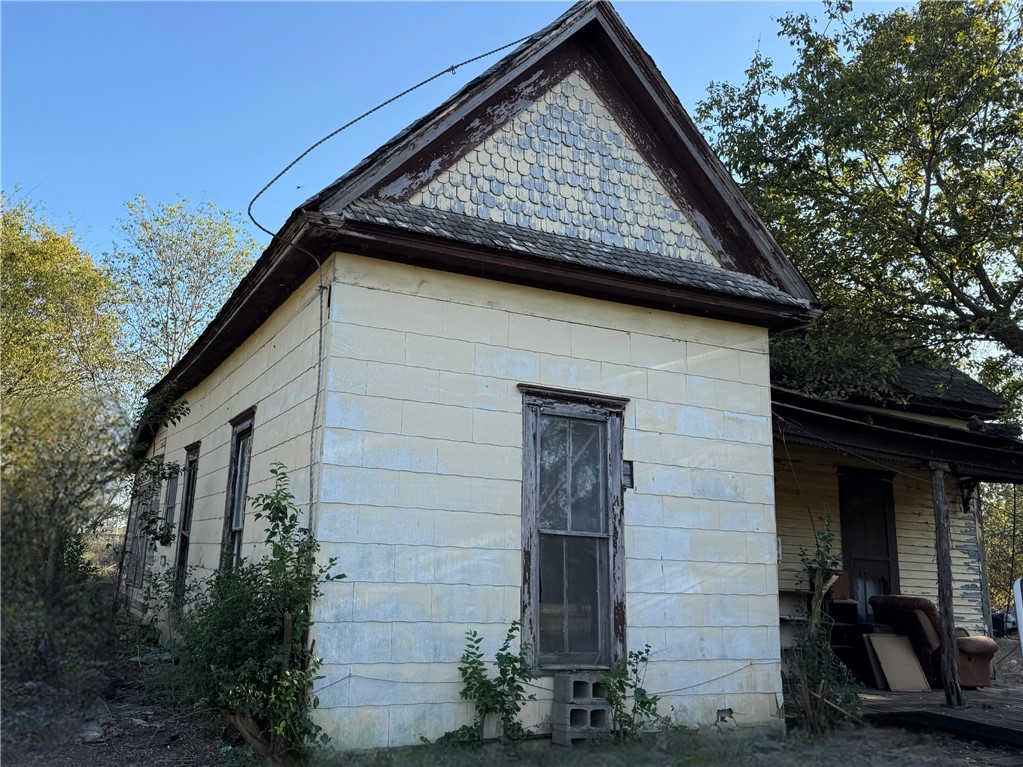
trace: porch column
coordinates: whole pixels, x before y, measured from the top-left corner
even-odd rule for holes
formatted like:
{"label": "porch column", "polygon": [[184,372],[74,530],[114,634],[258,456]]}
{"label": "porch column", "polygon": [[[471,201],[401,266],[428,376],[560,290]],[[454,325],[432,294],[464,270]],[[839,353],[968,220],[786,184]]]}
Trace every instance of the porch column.
{"label": "porch column", "polygon": [[932,464],[932,489],[935,524],[935,543],[938,583],[938,606],[941,634],[941,671],[947,706],[960,706],[964,703],[958,675],[957,650],[954,621],[949,511],[945,489],[945,472],[949,467],[944,464]]}

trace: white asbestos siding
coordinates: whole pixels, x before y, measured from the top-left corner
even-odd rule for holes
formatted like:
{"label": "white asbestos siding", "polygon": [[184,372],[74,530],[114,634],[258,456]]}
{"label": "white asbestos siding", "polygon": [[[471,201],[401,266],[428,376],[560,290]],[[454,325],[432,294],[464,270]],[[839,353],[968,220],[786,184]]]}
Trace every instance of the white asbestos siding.
{"label": "white asbestos siding", "polygon": [[[826,451],[799,445],[777,443],[776,448],[776,484],[778,533],[782,540],[782,561],[779,567],[780,588],[796,589],[800,563],[800,546],[812,550],[814,540],[810,520],[811,510],[815,523],[823,516],[829,517],[835,537],[833,551],[842,556],[837,472],[839,466],[895,471],[893,490],[901,593],[937,600],[937,572],[934,544],[934,527],[930,471],[894,464],[885,467],[833,451]],[[955,480],[948,476],[946,491],[949,505],[952,542],[953,592],[956,625],[974,634],[986,634],[983,616],[979,549],[975,515],[964,513]]]}
{"label": "white asbestos siding", "polygon": [[[231,419],[255,405],[255,409],[248,493],[250,497],[271,490],[270,465],[279,461],[287,467],[298,506],[305,513],[309,495],[310,432],[313,422],[319,341],[318,330],[320,320],[318,277],[314,276],[305,282],[208,377],[183,396],[191,411],[180,423],[160,431],[160,439],[166,440],[165,459],[184,465],[185,447],[201,440],[188,563],[206,574],[218,567],[224,524],[232,435]],[[257,554],[262,547],[264,527],[253,519],[251,503],[246,512],[242,552],[247,558]],[[178,543],[177,533],[185,484],[179,480],[175,513],[175,543],[158,551],[157,569],[174,566]]]}
{"label": "white asbestos siding", "polygon": [[[624,492],[628,647],[653,649],[646,684],[685,725],[713,724],[717,710],[731,707],[742,725],[770,722],[780,702],[772,463],[766,330],[626,306],[341,254],[332,288],[330,357],[325,412],[323,491],[316,531],[327,555],[337,556],[348,580],[328,586],[315,611],[317,649],[324,657],[317,715],[338,746],[346,748],[411,744],[470,722],[471,708],[459,699],[458,663],[467,629],[479,630],[490,658],[511,621],[520,618],[522,424],[520,383],[626,396],[624,457],[635,462],[636,489]],[[523,724],[540,732],[549,728],[551,679],[536,681],[537,702],[527,707]]]}

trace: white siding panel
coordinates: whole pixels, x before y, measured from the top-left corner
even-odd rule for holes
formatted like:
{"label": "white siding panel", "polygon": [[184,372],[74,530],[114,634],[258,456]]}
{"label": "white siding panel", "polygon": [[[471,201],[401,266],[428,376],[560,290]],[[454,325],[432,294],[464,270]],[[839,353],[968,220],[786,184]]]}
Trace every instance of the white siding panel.
{"label": "white siding panel", "polygon": [[[625,491],[626,608],[630,648],[650,643],[653,657],[647,688],[663,695],[683,725],[710,724],[720,707],[743,711],[750,725],[774,720],[781,691],[778,652],[774,517],[766,331],[734,324],[625,306],[346,255],[338,256],[324,442],[323,501],[318,531],[349,576],[348,590],[334,589],[315,608],[318,631],[336,631],[339,638],[324,643],[326,668],[352,675],[315,713],[340,744],[405,745],[469,722],[456,667],[468,628],[481,631],[490,658],[511,622],[520,617],[522,554],[521,508],[522,422],[520,382],[627,397],[624,457],[635,462],[635,489]],[[538,701],[526,708],[526,724],[543,729],[550,711],[550,678],[535,681]],[[356,658],[345,656],[345,642],[363,630],[338,626],[349,620],[364,626],[379,644],[390,638],[377,657],[360,647]],[[365,723],[370,735],[347,732]]]}

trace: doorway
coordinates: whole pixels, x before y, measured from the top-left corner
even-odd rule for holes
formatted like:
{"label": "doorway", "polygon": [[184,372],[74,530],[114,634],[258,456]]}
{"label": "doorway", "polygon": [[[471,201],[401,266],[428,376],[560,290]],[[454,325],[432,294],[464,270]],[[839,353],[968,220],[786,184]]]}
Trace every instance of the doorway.
{"label": "doorway", "polygon": [[872,622],[869,598],[877,594],[899,594],[899,573],[894,512],[893,475],[889,473],[840,467],[838,475],[843,564],[848,577],[850,597],[856,600],[860,621]]}

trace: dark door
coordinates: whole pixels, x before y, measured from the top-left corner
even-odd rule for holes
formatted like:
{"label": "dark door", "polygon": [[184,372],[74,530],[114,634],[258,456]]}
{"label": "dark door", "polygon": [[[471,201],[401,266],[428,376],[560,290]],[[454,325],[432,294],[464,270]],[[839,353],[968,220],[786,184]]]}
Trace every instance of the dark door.
{"label": "dark door", "polygon": [[869,597],[878,594],[899,593],[898,566],[894,513],[892,475],[887,473],[839,468],[839,491],[843,561],[848,578],[851,597],[857,600],[860,620],[870,620]]}

